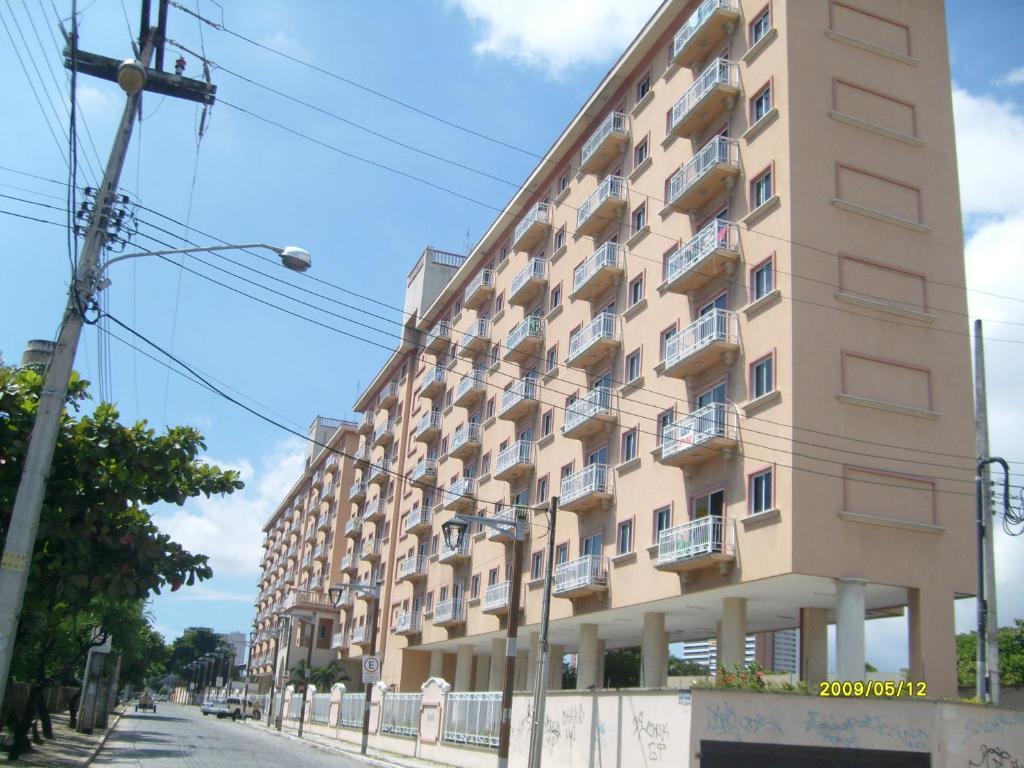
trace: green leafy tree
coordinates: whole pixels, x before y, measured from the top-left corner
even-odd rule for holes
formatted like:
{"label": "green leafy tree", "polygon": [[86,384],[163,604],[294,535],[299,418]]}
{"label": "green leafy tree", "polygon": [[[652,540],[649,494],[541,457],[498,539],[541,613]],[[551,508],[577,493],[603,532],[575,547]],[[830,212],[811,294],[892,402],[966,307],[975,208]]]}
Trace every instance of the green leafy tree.
{"label": "green leafy tree", "polygon": [[[1013,627],[1001,627],[997,633],[1002,687],[1024,687],[1024,620],[1016,619]],[[977,679],[976,656],[977,642],[975,632],[957,635],[956,639],[958,683],[961,688],[975,688]]]}
{"label": "green leafy tree", "polygon": [[168,670],[183,677],[188,675],[186,667],[207,654],[224,656],[233,653],[233,648],[223,638],[210,629],[201,627],[190,627],[170,645],[167,666]]}
{"label": "green leafy tree", "polygon": [[678,676],[683,677],[706,676],[710,673],[707,667],[694,662],[684,660],[672,655],[669,660],[668,669],[668,675],[673,677]]}
{"label": "green leafy tree", "polygon": [[605,686],[609,688],[627,688],[640,686],[641,653],[639,648],[624,648],[606,651],[604,663]]}
{"label": "green leafy tree", "polygon": [[310,682],[315,686],[318,691],[329,691],[332,686],[336,683],[349,681],[350,677],[337,661],[331,661],[328,665],[314,669],[310,674]]}
{"label": "green leafy tree", "polygon": [[[167,587],[173,591],[213,576],[206,557],[188,552],[154,525],[146,506],[161,502],[180,504],[197,495],[227,494],[243,487],[236,472],[222,470],[198,458],[205,445],[202,435],[191,427],[174,427],[159,435],[142,420],[130,426],[121,424],[115,406],[100,402],[90,415],[82,412],[88,397],[88,382],[72,376],[47,485],[12,664],[12,677],[29,685],[28,702],[23,712],[14,714],[15,755],[27,745],[25,737],[46,687],[80,671],[96,628],[114,634],[116,644],[125,601],[141,601]],[[37,366],[19,367],[0,367],[0,537],[6,535],[42,385],[42,370]]]}
{"label": "green leafy tree", "polygon": [[302,659],[299,664],[291,669],[289,675],[288,684],[292,685],[296,692],[303,693],[308,685],[316,685],[315,679],[317,670]]}

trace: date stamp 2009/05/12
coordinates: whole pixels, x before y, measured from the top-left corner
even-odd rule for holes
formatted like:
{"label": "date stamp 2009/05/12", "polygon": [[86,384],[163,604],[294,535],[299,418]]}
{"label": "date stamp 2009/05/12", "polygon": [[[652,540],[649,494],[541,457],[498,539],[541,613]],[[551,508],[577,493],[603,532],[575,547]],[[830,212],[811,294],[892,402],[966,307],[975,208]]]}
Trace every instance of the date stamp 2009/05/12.
{"label": "date stamp 2009/05/12", "polygon": [[923,698],[927,696],[927,683],[923,681],[885,681],[877,680],[875,681],[823,681],[819,683],[818,695],[822,697],[889,698]]}

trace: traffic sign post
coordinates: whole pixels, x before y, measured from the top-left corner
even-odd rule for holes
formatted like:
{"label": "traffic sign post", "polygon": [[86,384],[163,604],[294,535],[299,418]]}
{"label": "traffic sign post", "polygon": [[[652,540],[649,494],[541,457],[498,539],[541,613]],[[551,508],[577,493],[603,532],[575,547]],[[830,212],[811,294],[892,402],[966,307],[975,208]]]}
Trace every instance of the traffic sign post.
{"label": "traffic sign post", "polygon": [[365,685],[380,682],[380,658],[377,656],[367,656],[362,661],[362,683]]}

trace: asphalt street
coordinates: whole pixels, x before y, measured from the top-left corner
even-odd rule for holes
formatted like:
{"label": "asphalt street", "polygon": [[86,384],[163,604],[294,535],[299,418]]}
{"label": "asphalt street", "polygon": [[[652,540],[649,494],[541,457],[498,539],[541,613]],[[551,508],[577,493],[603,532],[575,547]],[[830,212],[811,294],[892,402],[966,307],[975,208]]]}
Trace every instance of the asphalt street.
{"label": "asphalt street", "polygon": [[128,711],[124,714],[91,766],[143,766],[147,768],[237,768],[241,766],[287,766],[291,768],[352,768],[366,764],[344,756],[328,753],[266,731],[226,719],[219,720],[214,717],[203,717],[197,708],[160,702],[157,713]]}

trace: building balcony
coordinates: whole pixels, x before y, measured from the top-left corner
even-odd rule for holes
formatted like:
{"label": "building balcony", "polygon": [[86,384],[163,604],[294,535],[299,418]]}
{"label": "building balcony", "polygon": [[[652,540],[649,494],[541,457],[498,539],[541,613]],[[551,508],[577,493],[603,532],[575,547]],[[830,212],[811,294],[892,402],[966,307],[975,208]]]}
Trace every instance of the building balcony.
{"label": "building balcony", "polygon": [[[368,604],[376,599],[378,599],[364,589],[353,589],[356,598]],[[367,588],[374,584],[373,580],[366,582],[358,582],[356,586]]]}
{"label": "building balcony", "polygon": [[463,376],[456,385],[453,398],[453,405],[459,407],[470,408],[482,397],[485,391],[485,377],[483,369],[476,369],[470,373]]}
{"label": "building balcony", "polygon": [[384,518],[386,513],[386,501],[379,497],[367,501],[362,516],[366,522],[375,523]]}
{"label": "building balcony", "polygon": [[502,615],[508,613],[510,600],[510,595],[511,581],[507,580],[487,587],[485,591],[481,609],[483,613],[494,615]]}
{"label": "building balcony", "polygon": [[322,513],[318,520],[316,528],[316,532],[325,532],[329,530],[332,524],[334,515],[333,514],[333,507],[329,507],[328,510]]}
{"label": "building balcony", "polygon": [[363,625],[356,626],[351,629],[350,640],[352,645],[369,645],[372,639],[374,630],[368,623]]}
{"label": "building balcony", "polygon": [[673,38],[672,50],[673,62],[681,67],[691,67],[697,64],[735,31],[740,15],[736,0],[704,0],[694,11]]}
{"label": "building balcony", "polygon": [[736,314],[727,310],[715,309],[702,316],[668,340],[665,348],[664,375],[676,378],[684,378],[706,372],[720,363],[731,365],[739,348]]}
{"label": "building balcony", "polygon": [[365,440],[363,442],[357,450],[354,457],[354,463],[357,468],[364,468],[369,465],[371,458],[371,449],[369,445]]}
{"label": "building balcony", "polygon": [[331,649],[342,650],[348,647],[350,643],[349,634],[342,632],[337,632],[332,635],[331,645]]}
{"label": "building balcony", "polygon": [[476,493],[475,478],[469,477],[464,477],[450,485],[446,496],[445,509],[459,512],[469,511],[474,508],[476,500]]}
{"label": "building balcony", "polygon": [[380,559],[382,548],[382,544],[381,539],[373,538],[364,540],[360,552],[360,559],[369,562],[374,562]]}
{"label": "building balcony", "polygon": [[715,219],[669,256],[666,265],[666,276],[660,291],[687,294],[697,291],[714,279],[733,274],[740,257],[739,232],[736,225],[724,220]]}
{"label": "building balcony", "polygon": [[384,423],[378,426],[373,433],[371,443],[372,447],[377,447],[389,445],[394,440],[396,423],[393,419],[389,419]]}
{"label": "building balcony", "polygon": [[314,519],[304,531],[303,541],[306,542],[312,541],[316,537],[317,529],[317,521]]}
{"label": "building balcony", "polygon": [[490,341],[490,327],[489,320],[478,317],[462,335],[458,354],[463,357],[471,358],[485,351]]}
{"label": "building balcony", "polygon": [[525,476],[534,471],[536,466],[535,452],[535,444],[529,441],[519,440],[498,453],[495,466],[494,476],[497,480],[512,482]]}
{"label": "building balcony", "polygon": [[389,457],[383,457],[370,466],[369,482],[382,487],[390,477],[391,473],[392,462]]}
{"label": "building balcony", "polygon": [[435,354],[439,353],[444,350],[451,340],[451,326],[449,322],[442,321],[436,324],[427,335],[425,344],[426,350]]}
{"label": "building balcony", "polygon": [[573,288],[571,296],[572,300],[590,300],[598,297],[620,282],[624,274],[624,246],[608,241],[601,246],[573,271]]}
{"label": "building balcony", "polygon": [[715,136],[689,161],[682,166],[669,180],[668,189],[668,204],[680,211],[689,212],[699,210],[723,193],[732,189],[740,171],[738,141],[720,136]]}
{"label": "building balcony", "polygon": [[461,599],[446,599],[438,602],[435,607],[433,615],[433,624],[436,626],[446,627],[458,625],[465,622],[465,612],[464,601]]}
{"label": "building balcony", "polygon": [[365,500],[369,484],[366,480],[362,480],[351,485],[347,500],[352,503],[359,503]]}
{"label": "building balcony", "polygon": [[506,300],[509,305],[528,307],[538,301],[544,294],[548,282],[547,271],[547,260],[535,257],[529,260],[524,268],[512,278]]}
{"label": "building balcony", "polygon": [[621,336],[618,316],[610,313],[602,313],[585,325],[576,333],[570,337],[569,350],[566,362],[569,367],[586,368],[606,361],[617,352],[621,345]]}
{"label": "building balcony", "polygon": [[354,552],[347,552],[342,558],[340,562],[340,570],[344,573],[355,571],[358,567],[358,559]]}
{"label": "building balcony", "polygon": [[450,547],[447,542],[442,538],[438,552],[438,559],[439,563],[454,564],[470,559],[470,536],[464,535],[458,547]]}
{"label": "building balcony", "polygon": [[399,581],[405,580],[414,581],[427,577],[427,557],[424,555],[414,555],[405,558],[398,563],[397,572],[397,577]]}
{"label": "building balcony", "polygon": [[658,554],[656,566],[659,570],[682,572],[694,570],[715,565],[722,567],[735,559],[735,528],[734,521],[718,516],[708,515],[662,531],[658,539]]}
{"label": "building balcony", "polygon": [[504,543],[509,543],[515,541],[515,526],[517,519],[528,519],[526,507],[517,505],[503,509],[491,518],[496,522],[509,524],[498,528],[486,526],[486,535],[488,540]]}
{"label": "building balcony", "polygon": [[391,409],[397,404],[399,397],[399,383],[396,381],[392,381],[385,386],[380,393],[378,400],[378,407],[384,409]]}
{"label": "building balcony", "polygon": [[403,527],[404,534],[416,534],[430,529],[432,518],[432,511],[425,504],[424,506],[414,510],[407,515]]}
{"label": "building balcony", "polygon": [[282,604],[282,611],[288,614],[313,611],[332,611],[334,607],[327,593],[316,590],[306,590],[292,589],[287,593]]}
{"label": "building balcony", "polygon": [[414,432],[414,440],[418,442],[427,443],[433,442],[441,432],[441,413],[438,411],[427,411],[420,420],[417,425]]}
{"label": "building balcony", "polygon": [[717,455],[728,459],[735,452],[739,441],[738,415],[732,407],[724,403],[713,403],[697,410],[665,428],[662,438],[660,462],[664,464],[683,467],[692,466]]}
{"label": "building balcony", "polygon": [[422,611],[406,611],[399,614],[396,619],[394,627],[394,633],[405,636],[418,634],[422,632]]}
{"label": "building balcony", "polygon": [[464,460],[475,454],[480,449],[481,441],[481,429],[478,423],[472,422],[459,427],[452,436],[449,452],[450,457]]}
{"label": "building balcony", "polygon": [[515,363],[522,363],[542,359],[544,339],[544,320],[535,316],[529,316],[512,329],[505,341],[505,352],[503,357],[507,361]]}
{"label": "building balcony", "polygon": [[311,488],[314,492],[319,488],[322,483],[324,478],[324,474],[322,470],[318,469],[313,474],[311,478]]}
{"label": "building balcony", "polygon": [[611,468],[605,464],[591,464],[562,479],[561,484],[560,507],[565,510],[580,513],[603,507],[613,499],[613,484]]}
{"label": "building balcony", "polygon": [[565,411],[565,418],[562,428],[562,434],[568,438],[584,440],[600,432],[609,430],[617,420],[618,414],[614,393],[609,387],[596,387],[568,405]]}
{"label": "building balcony", "polygon": [[498,413],[498,418],[513,421],[519,420],[535,409],[538,404],[538,395],[539,385],[534,377],[526,377],[516,381],[507,389],[503,391],[500,406]]}
{"label": "building balcony", "polygon": [[353,516],[346,522],[344,531],[346,537],[353,538],[358,538],[361,532],[363,524],[363,519],[357,516]]}
{"label": "building balcony", "polygon": [[313,555],[312,551],[305,553],[302,559],[301,564],[301,571],[311,570],[313,566]]}
{"label": "building balcony", "polygon": [[427,488],[435,486],[437,482],[437,464],[436,460],[429,458],[424,458],[414,466],[409,475],[410,484],[419,488]]}
{"label": "building balcony", "polygon": [[463,298],[463,307],[470,309],[478,309],[488,302],[492,298],[494,291],[494,280],[493,271],[489,269],[483,269],[476,274],[466,287]]}
{"label": "building balcony", "polygon": [[597,173],[604,170],[611,162],[624,153],[629,141],[629,121],[627,116],[620,112],[611,112],[602,122],[583,146],[581,153],[580,170],[584,173]]}
{"label": "building balcony", "polygon": [[626,208],[628,187],[625,179],[618,176],[607,176],[600,183],[595,191],[582,204],[578,210],[576,236],[595,236],[614,223],[618,223],[621,212]]}
{"label": "building balcony", "polygon": [[418,390],[418,394],[423,397],[432,398],[444,391],[445,385],[446,369],[442,366],[429,367],[420,382]]}
{"label": "building balcony", "polygon": [[724,58],[717,58],[702,72],[674,105],[669,117],[669,131],[683,137],[698,137],[706,128],[735,107],[740,93],[738,65]]}
{"label": "building balcony", "polygon": [[513,233],[512,246],[515,251],[530,251],[543,240],[550,230],[551,223],[550,206],[547,202],[536,202],[518,223]]}
{"label": "building balcony", "polygon": [[606,592],[608,588],[608,571],[606,558],[598,555],[585,555],[579,558],[557,565],[554,574],[552,591],[554,596],[566,598],[577,598],[600,592]]}
{"label": "building balcony", "polygon": [[321,562],[325,562],[328,558],[329,554],[329,547],[324,544],[319,544],[314,548],[313,555],[314,560]]}

